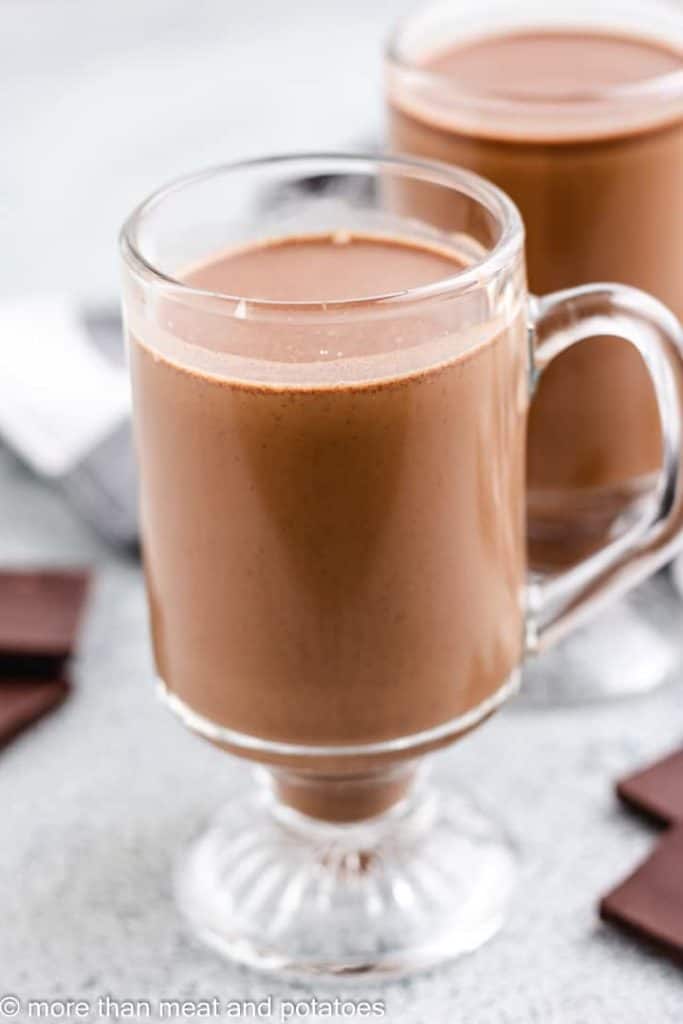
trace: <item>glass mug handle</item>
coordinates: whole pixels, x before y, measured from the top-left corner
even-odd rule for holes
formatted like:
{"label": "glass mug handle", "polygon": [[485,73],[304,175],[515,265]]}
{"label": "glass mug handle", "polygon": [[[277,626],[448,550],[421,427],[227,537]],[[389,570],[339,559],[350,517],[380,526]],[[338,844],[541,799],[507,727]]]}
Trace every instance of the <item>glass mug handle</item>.
{"label": "glass mug handle", "polygon": [[569,569],[554,576],[531,579],[527,589],[527,654],[540,653],[597,612],[601,606],[643,581],[672,558],[683,545],[681,450],[683,423],[683,328],[673,313],[651,296],[634,288],[613,284],[596,284],[566,290],[530,300],[530,334],[532,341],[532,392],[546,368],[560,354],[583,341],[601,335],[614,336],[637,348],[651,379],[658,405],[662,437],[662,468],[643,515],[617,538]]}

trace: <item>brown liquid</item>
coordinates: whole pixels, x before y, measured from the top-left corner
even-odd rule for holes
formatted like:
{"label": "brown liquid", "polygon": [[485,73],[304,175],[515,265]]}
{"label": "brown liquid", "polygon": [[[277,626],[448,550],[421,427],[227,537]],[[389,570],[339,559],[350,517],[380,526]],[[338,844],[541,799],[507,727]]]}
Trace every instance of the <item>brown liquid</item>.
{"label": "brown liquid", "polygon": [[[561,104],[573,96],[636,83],[683,69],[683,55],[644,38],[572,31],[550,30],[485,37],[424,60],[424,68],[457,82],[458,91],[528,99],[531,106],[541,98],[558,102],[555,114],[540,106],[534,118],[481,116],[477,122],[455,93],[438,106],[400,83],[399,74],[390,89],[393,148],[470,168],[501,186],[517,202],[526,225],[528,272],[532,291],[542,294],[592,281],[618,281],[650,291],[683,316],[683,116],[658,98],[630,102],[598,117],[590,104],[584,117],[564,118]],[[529,421],[529,466],[531,533],[539,541],[532,552],[535,561],[561,563],[596,547],[629,498],[641,492],[660,463],[661,436],[654,396],[638,354],[613,338],[599,338],[558,359],[543,378]],[[448,210],[432,211],[435,221],[448,224]],[[571,522],[583,523],[581,534]]]}
{"label": "brown liquid", "polygon": [[[276,322],[222,318],[203,337],[216,354],[239,347],[284,362],[277,375],[295,374],[289,385],[253,383],[175,363],[153,336],[131,338],[131,359],[142,482],[142,525],[157,667],[170,691],[203,717],[243,734],[292,744],[359,745],[405,737],[432,729],[478,707],[500,689],[520,662],[522,641],[521,595],[525,562],[523,516],[526,375],[523,314],[511,325],[487,325],[474,346],[452,331],[431,366],[407,343],[433,342],[434,322],[428,309],[413,320],[362,318],[362,302],[345,321],[313,328],[297,325],[285,344]],[[345,237],[343,245],[326,238],[291,239],[221,257],[190,274],[193,285],[251,296],[328,301],[400,290],[450,276],[459,269],[454,256],[394,240]],[[332,755],[308,760],[262,756],[305,776],[282,775],[281,790],[291,803],[318,816],[349,819],[378,812],[405,792],[406,770],[389,767],[386,785],[356,780],[356,793],[330,780],[331,775],[368,773],[375,762]],[[204,314],[189,306],[166,317],[187,340]],[[374,351],[335,367],[336,352]],[[331,383],[309,381],[322,368],[331,370]],[[327,786],[306,778],[321,773]],[[251,363],[251,378],[258,380],[258,364]]]}

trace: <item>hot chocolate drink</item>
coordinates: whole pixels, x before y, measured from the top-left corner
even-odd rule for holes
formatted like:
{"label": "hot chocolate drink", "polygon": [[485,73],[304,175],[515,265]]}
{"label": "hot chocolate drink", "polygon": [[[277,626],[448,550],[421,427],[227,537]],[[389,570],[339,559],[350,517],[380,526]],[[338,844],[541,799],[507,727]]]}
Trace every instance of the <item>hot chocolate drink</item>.
{"label": "hot chocolate drink", "polygon": [[[262,765],[260,787],[237,795],[193,845],[177,877],[177,901],[198,935],[221,953],[258,967],[339,975],[400,972],[472,950],[501,927],[517,860],[505,833],[450,783],[440,791],[415,770],[426,754],[478,726],[515,692],[526,655],[547,648],[616,590],[639,581],[667,545],[680,506],[681,412],[672,379],[683,359],[680,327],[653,298],[613,285],[579,289],[571,296],[528,302],[520,215],[506,195],[476,176],[419,161],[325,154],[269,158],[201,171],[154,194],[134,212],[122,231],[123,281],[141,484],[141,522],[156,663],[168,706],[201,737]],[[525,546],[525,426],[532,387],[530,341],[535,337],[538,373],[569,347],[583,344],[595,319],[643,353],[662,414],[665,470],[657,497],[632,542],[547,586],[529,585]],[[428,215],[449,195],[450,231]]]}
{"label": "hot chocolate drink", "polygon": [[[142,485],[142,524],[157,671],[171,694],[203,719],[247,737],[308,746],[364,745],[420,734],[484,707],[513,676],[522,655],[524,455],[527,396],[526,327],[521,303],[508,318],[467,327],[451,322],[442,302],[413,316],[371,318],[363,299],[448,278],[463,268],[457,252],[382,236],[339,235],[289,238],[228,252],[182,275],[195,289],[192,307],[167,307],[166,334],[132,334],[130,351]],[[282,784],[285,799],[320,817],[364,818],[397,799],[401,788],[390,779],[383,789],[374,782],[357,794],[328,787],[319,800],[314,786]],[[319,330],[287,329],[257,315],[210,320],[214,292],[279,303],[325,302],[328,310]],[[332,756],[318,760],[318,769],[332,775],[350,767]],[[199,321],[203,330],[201,350],[191,344]],[[334,319],[330,305],[352,299]]]}
{"label": "hot chocolate drink", "polygon": [[[409,42],[409,29],[399,35],[389,70],[391,138],[394,149],[441,160],[477,171],[503,188],[519,206],[526,226],[529,284],[540,295],[592,281],[613,280],[647,289],[683,316],[681,269],[683,258],[683,89],[663,88],[683,71],[683,51],[660,39],[561,26],[465,37],[439,50]],[[661,435],[653,394],[638,354],[610,337],[599,338],[561,357],[544,377],[529,418],[530,527],[539,561],[570,560],[597,545],[627,501],[647,488],[661,460]],[[445,203],[439,219],[448,228],[450,211]]]}

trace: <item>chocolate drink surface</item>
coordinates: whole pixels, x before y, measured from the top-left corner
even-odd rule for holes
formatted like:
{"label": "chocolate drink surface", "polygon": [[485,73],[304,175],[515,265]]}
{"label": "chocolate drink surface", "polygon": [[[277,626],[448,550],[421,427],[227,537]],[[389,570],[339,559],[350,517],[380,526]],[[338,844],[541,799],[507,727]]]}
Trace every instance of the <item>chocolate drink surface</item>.
{"label": "chocolate drink surface", "polygon": [[[142,527],[157,669],[169,691],[198,715],[242,735],[291,744],[360,745],[416,735],[477,708],[508,682],[522,654],[522,595],[524,574],[524,462],[527,375],[524,310],[499,321],[444,329],[443,310],[406,320],[365,315],[363,300],[449,278],[463,268],[455,253],[391,237],[342,235],[290,237],[219,255],[183,276],[186,283],[209,292],[291,304],[292,324],[285,337],[267,316],[216,318],[215,333],[203,332],[203,353],[193,346],[193,311],[190,305],[168,317],[169,332],[162,338],[132,335],[130,349],[142,487]],[[342,302],[337,320],[323,318],[314,349],[303,349],[296,302]]]}
{"label": "chocolate drink surface", "polygon": [[[641,36],[557,28],[484,35],[423,57],[417,66],[435,79],[433,89],[420,90],[398,71],[391,75],[389,89],[392,148],[469,168],[497,183],[518,204],[526,226],[529,282],[532,292],[542,294],[589,282],[616,281],[648,290],[682,316],[683,204],[683,111],[642,86],[683,70],[683,54],[662,42]],[[653,395],[638,355],[612,338],[600,338],[560,358],[544,377],[529,420],[529,467],[531,534],[539,543],[531,552],[561,563],[563,543],[569,560],[596,545],[629,499],[646,489],[661,461],[661,436]],[[566,527],[580,509],[587,532],[584,540]],[[523,105],[525,115],[503,113],[505,100]],[[491,102],[484,112],[467,98],[484,96]],[[618,103],[600,101],[623,91]],[[545,552],[542,541],[554,538],[554,547]]]}

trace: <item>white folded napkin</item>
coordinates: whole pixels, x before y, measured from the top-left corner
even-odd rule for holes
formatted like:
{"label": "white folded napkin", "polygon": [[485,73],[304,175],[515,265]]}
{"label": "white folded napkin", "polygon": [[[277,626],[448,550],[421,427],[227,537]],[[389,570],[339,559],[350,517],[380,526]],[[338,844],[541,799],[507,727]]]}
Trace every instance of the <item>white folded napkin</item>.
{"label": "white folded napkin", "polygon": [[130,400],[128,379],[122,355],[120,318],[116,312],[85,313],[68,296],[56,294],[0,301],[0,437],[38,474],[59,483],[82,514],[104,535],[118,543],[133,543],[137,534],[135,469],[130,434]]}

